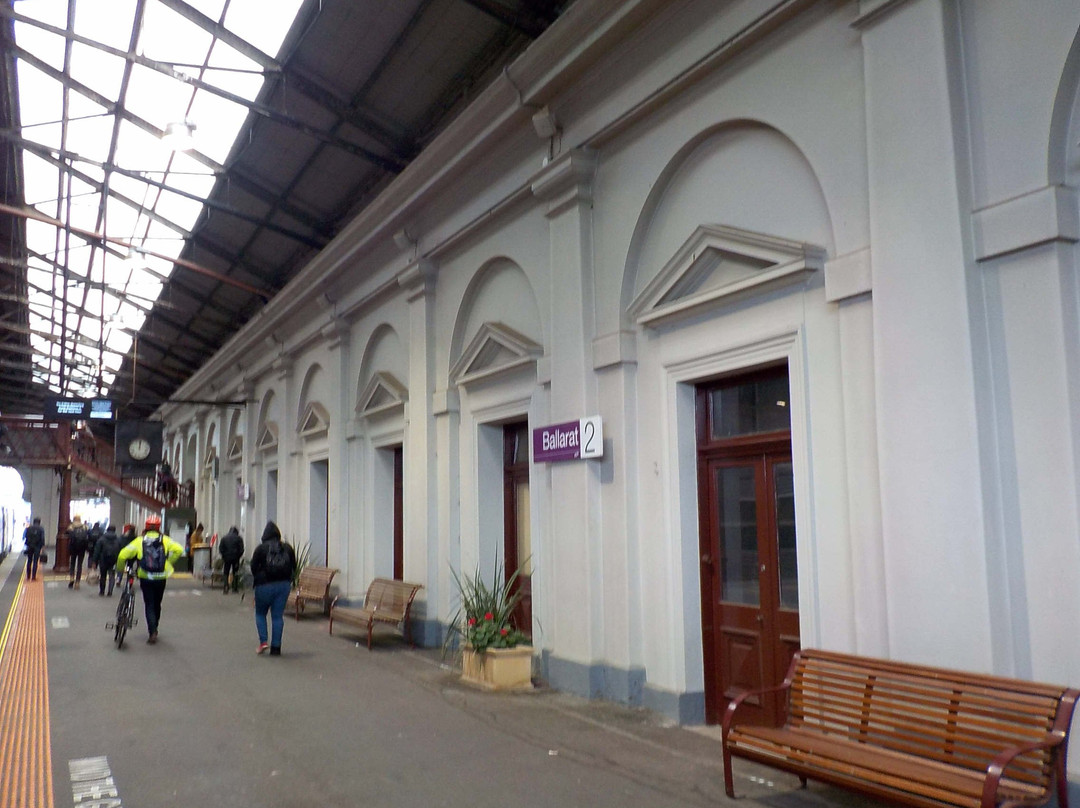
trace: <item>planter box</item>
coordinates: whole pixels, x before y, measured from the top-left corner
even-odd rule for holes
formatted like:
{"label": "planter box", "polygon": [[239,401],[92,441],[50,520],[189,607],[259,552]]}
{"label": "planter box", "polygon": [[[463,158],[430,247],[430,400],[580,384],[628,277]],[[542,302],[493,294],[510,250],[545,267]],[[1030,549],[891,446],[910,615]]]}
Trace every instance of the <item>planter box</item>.
{"label": "planter box", "polygon": [[467,647],[463,652],[462,680],[490,690],[510,690],[531,689],[532,656],[533,648],[529,646],[520,646],[509,649],[490,649],[482,653],[478,653]]}

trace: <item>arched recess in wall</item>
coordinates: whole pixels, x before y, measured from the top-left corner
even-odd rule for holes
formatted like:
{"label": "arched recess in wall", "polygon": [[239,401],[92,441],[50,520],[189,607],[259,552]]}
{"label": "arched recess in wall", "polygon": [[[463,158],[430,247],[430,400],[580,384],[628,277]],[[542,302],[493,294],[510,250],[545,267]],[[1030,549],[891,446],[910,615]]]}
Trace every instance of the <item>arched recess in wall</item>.
{"label": "arched recess in wall", "polygon": [[244,425],[243,410],[233,410],[229,418],[224,454],[224,461],[235,470],[240,471],[242,466],[244,443]]}
{"label": "arched recess in wall", "polygon": [[409,376],[408,350],[395,329],[385,322],[374,330],[365,348],[357,377],[354,404],[354,411],[357,416],[371,416],[382,412],[387,408],[402,405],[407,397],[407,383]]}
{"label": "arched recess in wall", "polygon": [[496,323],[540,346],[545,345],[544,324],[533,288],[521,267],[508,258],[498,257],[487,262],[479,269],[468,286],[462,300],[452,337],[448,372],[462,359],[462,354],[473,341],[485,324]]}
{"label": "arched recess in wall", "polygon": [[260,404],[253,450],[261,456],[276,451],[278,440],[278,426],[281,417],[279,399],[274,390],[266,390]]}
{"label": "arched recess in wall", "polygon": [[678,150],[660,174],[642,208],[628,251],[621,293],[621,311],[624,327],[633,328],[628,312],[634,299],[702,225],[718,225],[824,247],[828,254],[834,254],[834,235],[825,196],[812,166],[797,145],[783,133],[763,123],[745,120],[726,123],[705,131]]}
{"label": "arched recess in wall", "polygon": [[1065,185],[1074,189],[1080,181],[1080,96],[1080,32],[1078,32],[1070,48],[1059,83],[1052,116],[1048,149],[1048,184],[1052,186]]}
{"label": "arched recess in wall", "polygon": [[198,458],[198,436],[197,431],[193,431],[188,437],[184,445],[184,452],[182,464],[183,474],[183,482],[196,481],[199,475]]}
{"label": "arched recess in wall", "polygon": [[311,428],[308,424],[313,406],[317,405],[320,414],[328,427],[329,417],[325,402],[331,400],[328,377],[320,364],[314,362],[307,370],[301,385],[299,398],[297,404],[297,417],[298,433],[303,434]]}

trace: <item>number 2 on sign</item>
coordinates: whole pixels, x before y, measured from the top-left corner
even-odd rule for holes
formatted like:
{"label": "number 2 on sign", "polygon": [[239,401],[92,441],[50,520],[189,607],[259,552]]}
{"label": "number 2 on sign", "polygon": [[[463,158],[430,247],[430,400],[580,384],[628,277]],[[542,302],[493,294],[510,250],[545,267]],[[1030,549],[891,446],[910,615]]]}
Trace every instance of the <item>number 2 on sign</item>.
{"label": "number 2 on sign", "polygon": [[603,456],[603,437],[602,420],[600,415],[579,419],[580,453],[580,458],[599,458]]}

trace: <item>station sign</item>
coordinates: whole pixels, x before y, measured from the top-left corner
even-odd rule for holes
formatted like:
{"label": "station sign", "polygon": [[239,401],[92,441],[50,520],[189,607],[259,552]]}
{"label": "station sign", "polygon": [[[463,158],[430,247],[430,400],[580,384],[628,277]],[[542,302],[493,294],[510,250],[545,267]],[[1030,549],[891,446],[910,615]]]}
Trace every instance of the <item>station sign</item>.
{"label": "station sign", "polygon": [[592,416],[577,420],[533,429],[532,436],[533,462],[554,462],[581,459],[593,459],[603,457],[603,441],[602,420],[600,416]]}

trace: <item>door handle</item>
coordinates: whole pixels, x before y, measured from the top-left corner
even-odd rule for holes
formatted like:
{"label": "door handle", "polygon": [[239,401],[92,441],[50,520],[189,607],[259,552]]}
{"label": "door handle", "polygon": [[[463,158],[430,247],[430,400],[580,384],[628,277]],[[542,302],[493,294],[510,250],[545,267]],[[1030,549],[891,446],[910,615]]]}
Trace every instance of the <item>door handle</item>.
{"label": "door handle", "polygon": [[702,565],[711,568],[713,565],[713,557],[709,554],[705,554],[701,556],[701,561]]}
{"label": "door handle", "polygon": [[756,619],[759,624],[763,623],[764,619],[763,615],[760,613],[756,614]]}

